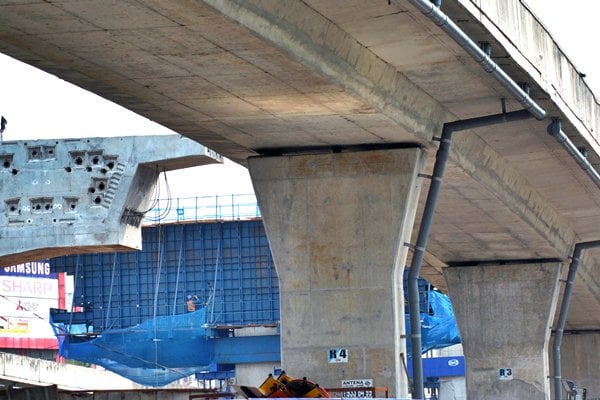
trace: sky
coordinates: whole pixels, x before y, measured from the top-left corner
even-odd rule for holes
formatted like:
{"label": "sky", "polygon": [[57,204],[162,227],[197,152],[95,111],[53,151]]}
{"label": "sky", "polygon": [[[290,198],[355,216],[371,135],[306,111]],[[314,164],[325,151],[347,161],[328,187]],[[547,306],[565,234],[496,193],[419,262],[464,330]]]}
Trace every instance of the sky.
{"label": "sky", "polygon": [[[28,65],[0,53],[0,112],[8,121],[3,137],[3,141],[22,140],[144,135],[154,135],[177,134],[175,132],[96,95]],[[247,169],[225,158],[224,164],[216,164],[167,172],[167,178],[172,197],[179,198],[253,193],[253,188]],[[164,185],[164,177],[161,177],[161,199],[166,192]],[[194,177],[191,185],[189,177]]]}
{"label": "sky", "polygon": [[[28,139],[71,138],[109,136],[171,134],[175,132],[110,102],[27,65],[0,54],[0,114],[7,118],[8,124],[3,136],[5,141]],[[600,94],[600,54],[593,44],[598,33],[597,16],[600,12],[600,0],[521,0],[526,2],[549,30],[563,50],[580,71],[586,74],[586,81],[595,93]],[[253,193],[253,189],[247,169],[226,159],[223,165],[212,165],[171,172],[167,175],[172,197],[186,197]],[[194,184],[190,184],[190,176],[194,176]]]}

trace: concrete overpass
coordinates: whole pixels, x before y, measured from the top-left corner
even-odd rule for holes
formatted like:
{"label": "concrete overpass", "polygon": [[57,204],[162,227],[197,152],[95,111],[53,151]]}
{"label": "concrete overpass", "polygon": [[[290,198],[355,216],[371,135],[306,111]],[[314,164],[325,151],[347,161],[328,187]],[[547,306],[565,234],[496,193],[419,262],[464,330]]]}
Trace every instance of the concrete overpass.
{"label": "concrete overpass", "polygon": [[[282,323],[294,328],[309,319],[305,335],[282,331],[283,364],[295,374],[322,373],[325,386],[338,379],[343,368],[355,379],[372,373],[401,394],[407,389],[399,370],[403,330],[398,324],[396,278],[408,253],[403,243],[415,243],[421,214],[416,205],[424,203],[437,144],[444,123],[524,108],[506,88],[449,35],[415,6],[419,1],[304,0],[298,1],[176,1],[62,2],[3,3],[0,7],[0,50],[113,101],[185,135],[244,165],[249,163],[282,282]],[[558,277],[567,276],[558,260],[567,261],[575,243],[598,239],[600,190],[569,154],[545,131],[551,120],[526,119],[455,134],[421,274],[444,290],[448,287],[441,273],[448,264],[447,275],[481,273],[486,285],[461,275],[457,280],[474,284],[450,292],[458,304],[458,293],[473,293],[493,281],[492,288],[508,294],[518,271],[527,271],[524,278],[539,276],[522,287],[537,289],[544,300],[517,295],[500,299],[502,305],[465,312],[490,316],[490,325],[502,310],[510,316],[524,310],[550,317],[557,306]],[[561,118],[563,130],[577,147],[586,147],[590,164],[598,166],[598,104],[582,78],[523,0],[497,1],[445,0],[441,8],[475,43],[485,42],[495,63],[516,83],[527,83],[531,100],[543,108],[547,116]],[[600,273],[593,249],[588,250],[578,271],[567,328],[584,334],[565,338],[563,352],[564,377],[577,378],[599,393],[597,372],[579,365],[596,365],[600,323]],[[548,368],[536,369],[513,354],[505,360],[485,351],[481,389],[510,397],[521,383],[527,395],[548,396]],[[504,320],[504,340],[487,338],[500,348],[516,348],[524,336],[539,334],[516,353],[535,342],[531,364],[544,364],[549,318],[541,318],[534,328],[524,323],[531,317],[522,312],[521,318]],[[319,355],[337,344],[354,348],[358,358],[341,367],[324,365]],[[336,316],[330,326],[309,313],[314,301],[332,308]],[[364,334],[373,324],[392,334],[365,345]],[[513,367],[519,379],[498,381],[498,370]],[[463,332],[469,366],[474,366],[479,350],[471,349]],[[475,382],[470,382],[470,396],[478,396]],[[385,304],[370,299],[384,292]],[[500,267],[492,278],[485,274]]]}

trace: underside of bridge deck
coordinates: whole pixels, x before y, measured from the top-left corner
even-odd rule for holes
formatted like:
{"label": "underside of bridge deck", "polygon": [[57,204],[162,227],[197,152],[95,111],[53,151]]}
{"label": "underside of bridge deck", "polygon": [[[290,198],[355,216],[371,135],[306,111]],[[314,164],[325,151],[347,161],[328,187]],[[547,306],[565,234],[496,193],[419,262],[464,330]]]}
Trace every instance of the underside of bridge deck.
{"label": "underside of bridge deck", "polygon": [[[0,4],[0,51],[105,97],[197,141],[244,165],[248,156],[329,150],[342,152],[345,146],[417,143],[429,149],[424,174],[430,174],[437,143],[433,140],[446,122],[521,109],[521,105],[450,37],[407,1],[309,0],[291,2],[191,0],[128,2],[71,1],[11,3]],[[444,289],[441,269],[452,263],[471,263],[558,258],[567,260],[575,242],[599,239],[596,227],[600,222],[600,191],[565,151],[545,132],[550,120],[540,121],[534,119],[455,134],[422,275]],[[591,94],[544,28],[518,0],[485,5],[465,0],[446,0],[441,8],[476,42],[489,42],[493,58],[515,81],[529,84],[531,97],[546,109],[548,115],[562,118],[565,132],[570,133],[575,144],[590,149],[589,162],[598,164],[596,101],[586,104]],[[590,250],[580,268],[568,328],[600,328],[600,272]]]}

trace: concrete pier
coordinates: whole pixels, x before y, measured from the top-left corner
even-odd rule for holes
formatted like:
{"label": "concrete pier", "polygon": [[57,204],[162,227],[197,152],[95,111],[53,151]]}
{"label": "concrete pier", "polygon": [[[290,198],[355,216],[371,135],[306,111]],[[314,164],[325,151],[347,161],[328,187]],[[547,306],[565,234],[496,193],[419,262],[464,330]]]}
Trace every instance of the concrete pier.
{"label": "concrete pier", "polygon": [[548,345],[551,332],[550,328],[557,305],[562,263],[547,263],[453,267],[445,269],[445,276],[462,340],[467,369],[466,376],[468,398],[494,400],[535,399],[550,400]]}
{"label": "concrete pier", "polygon": [[[587,391],[587,399],[600,399],[600,332],[594,330],[590,331],[580,330],[582,331],[567,332],[563,337],[561,348],[562,379],[572,381],[579,388],[585,388]],[[563,399],[567,398],[566,392],[563,392]],[[550,372],[554,371],[552,364]]]}
{"label": "concrete pier", "polygon": [[423,151],[417,147],[389,150],[293,156],[250,158],[249,166],[280,281],[282,366],[290,375],[305,376],[326,387],[339,387],[343,379],[372,378],[376,386],[389,386],[392,396],[404,397],[407,393],[406,378],[401,366],[400,356],[405,354],[402,277],[407,251],[404,243],[410,241],[420,186],[418,175],[422,162]]}

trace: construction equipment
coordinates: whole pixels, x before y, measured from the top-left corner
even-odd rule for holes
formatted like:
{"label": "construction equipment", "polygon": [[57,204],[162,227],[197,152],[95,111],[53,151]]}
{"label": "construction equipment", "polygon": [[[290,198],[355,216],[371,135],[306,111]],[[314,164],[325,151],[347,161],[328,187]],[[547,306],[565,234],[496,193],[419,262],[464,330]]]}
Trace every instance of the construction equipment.
{"label": "construction equipment", "polygon": [[248,398],[329,398],[331,397],[327,391],[316,383],[309,381],[305,376],[301,379],[294,379],[290,377],[283,371],[276,379],[271,373],[267,378],[259,387],[241,386],[236,387],[236,391],[240,394]]}

